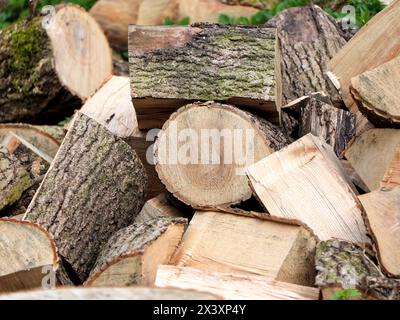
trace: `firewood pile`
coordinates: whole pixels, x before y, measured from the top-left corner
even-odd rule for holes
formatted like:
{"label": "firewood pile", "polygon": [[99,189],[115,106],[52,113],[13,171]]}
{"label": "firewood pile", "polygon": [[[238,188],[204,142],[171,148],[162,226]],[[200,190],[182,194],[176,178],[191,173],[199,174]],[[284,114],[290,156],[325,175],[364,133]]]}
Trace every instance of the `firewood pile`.
{"label": "firewood pile", "polygon": [[[400,37],[400,0],[394,2],[353,35],[316,5],[285,10],[264,25],[255,27],[227,26],[209,23],[195,23],[190,26],[147,26],[137,20],[126,29],[119,27],[109,31],[118,15],[108,10],[114,1],[102,0],[88,13],[74,5],[60,5],[50,16],[40,16],[0,30],[0,215],[0,299],[274,299],[278,300],[359,299],[400,299]],[[113,75],[110,41],[113,47],[129,48],[129,77]],[[66,126],[42,125],[54,115],[64,116],[73,110],[74,115]],[[121,22],[132,21],[122,5],[131,2],[146,11],[147,1],[117,1],[121,3]],[[222,0],[218,6],[256,10],[241,0],[239,7]],[[172,10],[165,1],[160,1],[157,10]]]}

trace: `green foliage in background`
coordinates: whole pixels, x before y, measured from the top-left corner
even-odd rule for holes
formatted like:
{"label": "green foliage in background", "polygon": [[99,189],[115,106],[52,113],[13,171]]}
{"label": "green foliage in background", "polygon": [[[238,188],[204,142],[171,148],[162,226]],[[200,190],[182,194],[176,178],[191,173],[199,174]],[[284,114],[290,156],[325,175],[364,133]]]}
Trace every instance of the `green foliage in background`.
{"label": "green foliage in background", "polygon": [[352,298],[359,298],[363,295],[356,289],[344,289],[339,291],[338,291],[329,299],[332,300],[346,300]]}
{"label": "green foliage in background", "polygon": [[[4,9],[0,13],[0,28],[6,27],[11,23],[25,17],[29,16],[29,11],[28,6],[29,0],[6,0],[7,4]],[[83,7],[88,10],[92,7],[97,0],[69,0],[68,2],[77,4]],[[62,2],[61,0],[39,0],[38,10],[40,10],[43,6],[48,5],[56,5]]]}
{"label": "green foliage in background", "polygon": [[170,26],[175,25],[182,26],[189,25],[190,23],[190,17],[187,16],[180,20],[176,21],[168,17],[166,17],[163,21],[163,25]]}

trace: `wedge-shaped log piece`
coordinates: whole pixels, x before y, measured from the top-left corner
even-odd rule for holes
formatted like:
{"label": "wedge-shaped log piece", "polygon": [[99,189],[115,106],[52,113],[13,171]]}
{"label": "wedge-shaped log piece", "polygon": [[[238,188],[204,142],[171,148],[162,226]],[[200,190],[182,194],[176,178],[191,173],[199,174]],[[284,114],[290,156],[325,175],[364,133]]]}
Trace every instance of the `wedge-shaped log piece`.
{"label": "wedge-shaped log piece", "polygon": [[372,18],[333,58],[328,65],[328,69],[331,73],[331,77],[333,81],[337,85],[348,108],[353,112],[357,112],[358,108],[350,92],[351,80],[352,78],[361,74],[366,71],[373,69],[389,61],[400,54],[400,38],[397,36],[400,31],[400,1],[396,0],[387,8]]}
{"label": "wedge-shaped log piece", "polygon": [[300,220],[313,230],[316,235],[322,240],[328,240],[332,238],[337,238],[359,243],[368,243],[367,233],[362,216],[362,207],[357,197],[355,187],[346,175],[342,166],[330,146],[321,139],[309,134],[289,146],[248,168],[248,174],[253,189],[262,203],[272,216]]}
{"label": "wedge-shaped log piece", "polygon": [[244,275],[214,272],[211,272],[193,268],[169,266],[165,265],[158,268],[155,286],[161,287],[199,290],[212,293],[222,297],[227,300],[319,300],[319,289],[302,286],[277,281],[266,277],[251,275]]}
{"label": "wedge-shaped log piece", "polygon": [[246,167],[289,144],[290,140],[284,135],[280,128],[260,118],[232,106],[211,102],[206,103],[196,103],[185,106],[172,115],[161,132],[155,146],[156,171],[169,192],[183,202],[196,208],[212,208],[218,206],[228,206],[249,199],[252,195],[245,172]]}
{"label": "wedge-shaped log piece", "polygon": [[105,128],[85,115],[78,113],[75,117],[71,126],[48,172],[28,208],[25,218],[41,225],[47,230],[53,234],[60,253],[71,266],[81,281],[85,280],[94,264],[98,254],[113,233],[131,224],[143,206],[144,202],[147,179],[143,165],[133,149],[119,138],[113,135]]}
{"label": "wedge-shaped log piece", "polygon": [[392,188],[398,186],[400,186],[400,143],[397,148],[394,156],[387,169],[383,178],[383,179],[380,184],[382,188]]}
{"label": "wedge-shaped log piece", "polygon": [[157,269],[159,265],[168,263],[178,246],[181,239],[187,223],[187,219],[164,217],[159,217],[141,224],[134,224],[119,231],[109,239],[108,243],[104,246],[88,279],[85,285],[90,286],[98,286],[102,287],[113,286],[146,285],[153,285],[155,280]]}
{"label": "wedge-shaped log piece", "polygon": [[363,112],[374,125],[379,126],[400,128],[400,107],[399,103],[400,99],[400,56],[372,70],[366,72],[351,79],[352,91],[353,95],[358,102],[359,110]]}
{"label": "wedge-shaped log piece", "polygon": [[185,266],[197,268],[208,271],[215,271],[227,273],[234,273],[266,276],[275,280],[308,286],[313,285],[314,277],[314,253],[316,241],[309,231],[292,221],[287,220],[275,221],[267,217],[259,219],[243,215],[209,211],[199,212],[195,214],[171,263],[178,266]]}
{"label": "wedge-shaped log piece", "polygon": [[400,299],[400,280],[386,278],[372,261],[371,257],[363,249],[345,241],[333,240],[329,240],[318,244],[316,256],[316,268],[318,273],[316,279],[316,284],[321,288],[324,299],[331,299],[333,294],[338,291],[344,289],[358,289],[362,295],[360,298],[365,299],[383,299],[396,300]]}
{"label": "wedge-shaped log piece", "polygon": [[221,298],[209,293],[190,290],[185,290],[169,288],[153,288],[141,287],[119,288],[95,288],[70,287],[53,290],[35,290],[4,295],[0,295],[0,300],[217,300]]}
{"label": "wedge-shaped log piece", "polygon": [[60,142],[50,134],[47,132],[48,128],[41,126],[34,126],[26,124],[0,124],[0,144],[4,145],[7,144],[6,138],[11,132],[15,134],[24,139],[38,149],[47,154],[51,157],[54,157],[58,150],[60,145]]}
{"label": "wedge-shaped log piece", "polygon": [[394,164],[393,160],[396,156],[397,151],[400,146],[400,130],[396,129],[372,129],[365,132],[354,140],[345,152],[345,156],[350,162],[353,167],[369,188],[372,191],[380,188],[380,184],[387,172],[390,174],[390,167]]}
{"label": "wedge-shaped log piece", "polygon": [[113,76],[87,101],[81,109],[82,113],[92,118],[104,126],[114,134],[120,137],[128,137],[136,135],[138,132],[138,128],[135,110],[132,103],[130,91],[130,83],[129,78],[123,77]]}
{"label": "wedge-shaped log piece", "polygon": [[167,193],[162,193],[156,197],[151,199],[146,202],[141,211],[136,217],[134,223],[139,224],[144,223],[158,217],[173,217],[177,218],[179,217],[183,217],[183,213],[177,208],[171,204],[167,197]]}
{"label": "wedge-shaped log piece", "polygon": [[73,112],[83,101],[93,94],[106,79],[111,76],[112,68],[111,52],[106,38],[95,20],[83,9],[74,5],[60,5],[43,17],[22,21],[0,30],[0,59],[2,63],[0,70],[0,122],[25,121],[39,121],[43,122],[47,119],[62,119]]}
{"label": "wedge-shaped log piece", "polygon": [[272,122],[277,121],[277,109],[276,104],[280,103],[277,79],[278,67],[278,57],[276,51],[276,30],[271,28],[226,26],[207,24],[199,24],[189,27],[143,26],[130,26],[129,37],[129,54],[132,97],[137,114],[140,129],[159,128],[178,107],[193,101],[227,101],[239,106],[245,106],[262,115]]}
{"label": "wedge-shaped log piece", "polygon": [[12,219],[0,219],[0,292],[9,292],[29,289],[39,287],[50,287],[54,285],[67,284],[72,284],[64,272],[61,265],[53,238],[42,228],[38,225],[29,222]]}
{"label": "wedge-shaped log piece", "polygon": [[400,277],[400,191],[400,187],[388,190],[384,189],[360,196],[359,198],[365,210],[369,228],[372,235],[375,241],[375,246],[382,269],[391,276]]}

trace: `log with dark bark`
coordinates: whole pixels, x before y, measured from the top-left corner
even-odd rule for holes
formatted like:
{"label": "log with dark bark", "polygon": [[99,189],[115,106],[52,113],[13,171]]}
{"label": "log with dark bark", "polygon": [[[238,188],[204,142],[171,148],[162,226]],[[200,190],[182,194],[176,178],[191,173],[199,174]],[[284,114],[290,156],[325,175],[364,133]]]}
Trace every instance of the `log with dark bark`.
{"label": "log with dark bark", "polygon": [[57,155],[36,194],[28,208],[25,218],[41,225],[54,235],[56,243],[61,254],[77,274],[81,281],[85,280],[94,264],[101,247],[105,244],[113,233],[131,224],[142,207],[144,202],[147,179],[143,166],[137,155],[125,142],[113,135],[105,128],[93,120],[79,112],[75,117]]}
{"label": "log with dark bark", "polygon": [[70,285],[72,284],[66,275],[61,264],[54,241],[51,235],[38,225],[29,222],[10,219],[0,219],[0,292],[9,292],[29,289],[39,287],[47,287],[49,290],[52,286],[63,285]]}
{"label": "log with dark bark", "polygon": [[326,74],[328,61],[347,43],[345,37],[339,26],[318,6],[309,6],[311,7],[296,8],[288,9],[279,14],[267,23],[268,26],[276,27],[278,30],[279,44],[281,57],[282,106],[296,99],[314,92],[322,91],[329,95],[334,105],[340,107],[342,106],[342,100],[337,90],[332,84]]}
{"label": "log with dark bark", "polygon": [[154,285],[157,269],[159,265],[168,264],[180,242],[188,220],[181,218],[159,217],[150,220],[141,224],[134,224],[123,229],[114,234],[103,248],[97,259],[96,263],[85,285],[90,286],[110,287],[115,286],[119,287],[135,285]]}
{"label": "log with dark bark", "polygon": [[106,39],[100,28],[92,17],[81,8],[73,5],[59,5],[54,12],[44,17],[37,17],[31,20],[22,21],[0,30],[0,58],[2,62],[0,68],[0,122],[24,121],[39,122],[62,120],[66,115],[70,115],[74,109],[80,106],[81,102],[93,94],[98,87],[111,75],[112,69],[111,53]]}
{"label": "log with dark bark", "polygon": [[342,289],[358,289],[365,299],[387,299],[396,300],[400,299],[400,280],[386,278],[375,264],[370,256],[361,248],[347,242],[336,240],[330,240],[328,241],[319,243],[317,247],[316,260],[316,268],[318,273],[316,279],[316,283],[322,290],[324,299],[329,299],[334,292]]}
{"label": "log with dark bark", "polygon": [[193,101],[227,101],[238,106],[243,106],[263,116],[271,122],[277,121],[277,106],[280,102],[278,75],[279,56],[276,51],[276,30],[271,28],[226,26],[207,24],[196,24],[190,27],[140,26],[130,26],[129,37],[129,54],[132,97],[137,114],[140,129],[159,128],[177,108]]}
{"label": "log with dark bark", "polygon": [[252,193],[244,173],[245,167],[286,146],[290,141],[278,127],[260,118],[232,106],[211,102],[206,103],[196,103],[185,106],[172,115],[163,127],[155,146],[156,171],[169,192],[183,202],[195,208],[213,208],[219,206],[229,206],[251,198]]}

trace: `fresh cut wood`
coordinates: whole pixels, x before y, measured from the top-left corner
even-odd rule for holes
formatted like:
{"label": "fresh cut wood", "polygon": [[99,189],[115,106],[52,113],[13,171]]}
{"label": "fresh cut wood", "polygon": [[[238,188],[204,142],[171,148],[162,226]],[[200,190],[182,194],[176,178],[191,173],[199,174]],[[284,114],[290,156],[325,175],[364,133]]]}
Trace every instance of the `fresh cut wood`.
{"label": "fresh cut wood", "polygon": [[359,198],[365,210],[368,226],[373,237],[381,268],[389,275],[395,277],[400,277],[400,190],[400,186],[389,190],[384,189],[376,191],[360,196]]}
{"label": "fresh cut wood", "polygon": [[189,27],[175,26],[129,26],[129,55],[132,98],[137,114],[140,129],[159,128],[177,108],[194,101],[224,101],[253,110],[273,122],[277,121],[277,105],[280,101],[278,77],[279,69],[279,55],[277,51],[276,30],[272,28],[227,26],[211,24],[197,24]]}
{"label": "fresh cut wood", "polygon": [[24,290],[41,287],[49,289],[57,285],[66,284],[72,284],[63,270],[54,241],[51,235],[38,225],[29,222],[2,218],[0,221],[0,293]]}
{"label": "fresh cut wood", "polygon": [[400,186],[400,144],[399,144],[395,152],[394,156],[389,165],[380,184],[381,188],[392,188],[398,186]]}
{"label": "fresh cut wood", "polygon": [[351,164],[358,174],[367,185],[371,191],[376,190],[380,188],[380,184],[387,172],[390,174],[390,169],[392,162],[396,155],[397,151],[400,146],[400,130],[396,129],[372,129],[365,132],[354,140],[345,152],[345,157]]}
{"label": "fresh cut wood", "polygon": [[227,206],[239,203],[250,198],[252,194],[245,172],[247,166],[286,146],[290,141],[278,127],[260,118],[232,106],[213,102],[195,103],[181,108],[169,118],[163,127],[155,144],[155,152],[156,170],[161,181],[170,193],[183,202],[195,208],[210,208],[218,206]]}
{"label": "fresh cut wood", "polygon": [[225,300],[319,300],[319,289],[291,284],[274,280],[266,277],[251,275],[243,275],[227,273],[213,272],[192,268],[163,265],[158,268],[155,285],[159,287],[187,289],[197,290],[212,293],[222,297]]}
{"label": "fresh cut wood", "polygon": [[85,283],[86,286],[92,286],[107,287],[114,286],[119,287],[135,285],[154,285],[157,269],[159,265],[168,263],[178,246],[184,232],[188,220],[180,218],[159,217],[140,224],[134,224],[123,229],[114,234],[109,240],[100,253],[87,281]]}
{"label": "fresh cut wood", "polygon": [[141,209],[144,203],[147,180],[144,168],[135,151],[127,144],[119,138],[111,134],[107,129],[83,114],[77,113],[59,150],[50,168],[27,210],[25,219],[39,224],[53,234],[61,255],[70,265],[81,281],[85,280],[94,264],[101,249],[115,232],[131,224]]}
{"label": "fresh cut wood", "polygon": [[362,216],[362,207],[357,197],[357,192],[354,186],[344,171],[332,148],[319,138],[309,134],[285,148],[269,156],[248,168],[247,172],[252,187],[257,197],[272,216],[298,220],[310,227],[320,240],[328,240],[332,238],[336,238],[358,243],[369,243],[366,230]]}
{"label": "fresh cut wood", "polygon": [[107,78],[111,76],[112,69],[111,52],[107,41],[102,31],[93,18],[80,7],[68,4],[55,7],[54,12],[47,12],[47,16],[22,21],[0,30],[0,59],[2,63],[0,70],[2,76],[0,80],[0,122],[25,121],[34,122],[59,119],[60,121],[73,112],[75,108],[79,108],[82,102],[94,93]]}
{"label": "fresh cut wood", "polygon": [[314,281],[314,257],[316,241],[308,230],[300,226],[296,222],[283,219],[276,221],[271,218],[258,219],[251,216],[221,212],[199,211],[195,214],[171,263],[180,267],[192,267],[207,271],[239,274],[246,275],[260,275],[280,281],[307,286],[312,286]]}

